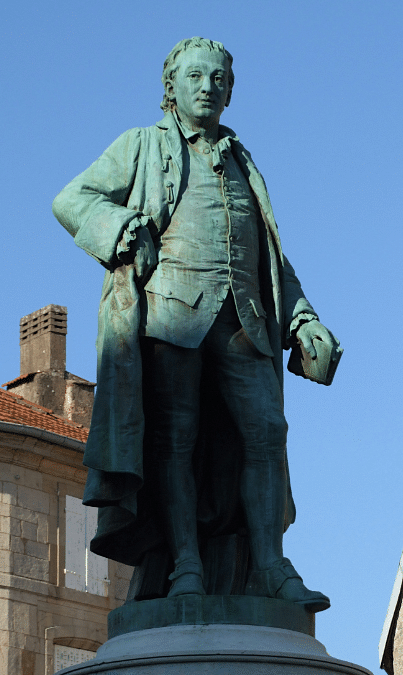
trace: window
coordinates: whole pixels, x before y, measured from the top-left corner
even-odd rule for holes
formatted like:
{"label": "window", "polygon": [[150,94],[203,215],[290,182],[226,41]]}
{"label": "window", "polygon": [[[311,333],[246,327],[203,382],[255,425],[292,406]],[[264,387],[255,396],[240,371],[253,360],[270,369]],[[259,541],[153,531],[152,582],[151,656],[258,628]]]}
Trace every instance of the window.
{"label": "window", "polygon": [[92,553],[89,548],[91,539],[95,536],[97,524],[97,509],[83,505],[80,499],[66,495],[66,544],[65,571],[65,587],[107,597],[108,573],[108,560]]}
{"label": "window", "polygon": [[96,652],[59,645],[55,645],[54,650],[54,673],[56,673],[60,670],[69,666],[82,663],[96,657]]}

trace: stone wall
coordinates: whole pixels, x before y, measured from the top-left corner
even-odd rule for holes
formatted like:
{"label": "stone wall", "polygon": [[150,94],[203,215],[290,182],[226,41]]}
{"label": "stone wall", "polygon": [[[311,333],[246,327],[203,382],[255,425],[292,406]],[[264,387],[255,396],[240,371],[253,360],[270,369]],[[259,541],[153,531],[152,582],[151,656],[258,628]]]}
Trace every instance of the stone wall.
{"label": "stone wall", "polygon": [[394,675],[403,675],[403,609],[400,603],[400,609],[397,621],[395,633],[394,637],[393,650],[393,671]]}
{"label": "stone wall", "polygon": [[66,588],[64,582],[65,529],[64,512],[66,495],[81,498],[87,473],[82,464],[82,453],[21,434],[2,433],[0,440],[0,675],[53,675],[54,644],[58,644],[95,651],[107,638],[107,613],[122,604],[126,596],[132,569],[109,560],[109,577],[108,598]]}

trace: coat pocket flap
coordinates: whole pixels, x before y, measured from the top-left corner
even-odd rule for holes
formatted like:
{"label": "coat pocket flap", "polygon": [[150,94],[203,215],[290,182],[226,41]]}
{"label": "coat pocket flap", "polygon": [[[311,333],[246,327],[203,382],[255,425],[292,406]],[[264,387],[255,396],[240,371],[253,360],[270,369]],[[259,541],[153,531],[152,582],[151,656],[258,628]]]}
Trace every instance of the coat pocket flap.
{"label": "coat pocket flap", "polygon": [[145,286],[146,293],[147,292],[163,296],[167,299],[176,299],[186,304],[191,307],[193,307],[202,294],[201,290],[179,281],[170,280],[159,278],[154,278],[154,275]]}

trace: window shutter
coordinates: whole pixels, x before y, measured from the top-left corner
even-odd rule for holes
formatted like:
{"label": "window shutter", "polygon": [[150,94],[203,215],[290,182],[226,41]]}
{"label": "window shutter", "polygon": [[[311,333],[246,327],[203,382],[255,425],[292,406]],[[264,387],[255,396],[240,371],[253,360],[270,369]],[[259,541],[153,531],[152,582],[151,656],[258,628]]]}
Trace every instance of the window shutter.
{"label": "window shutter", "polygon": [[102,596],[107,596],[108,572],[108,559],[94,554],[90,551],[90,542],[96,533],[97,525],[97,509],[90,507],[84,507],[86,510],[86,590],[90,593]]}
{"label": "window shutter", "polygon": [[86,574],[85,565],[85,508],[79,499],[66,495],[66,545],[65,568],[65,584],[67,588],[83,591],[85,591],[85,578]]}
{"label": "window shutter", "polygon": [[97,526],[97,509],[83,505],[80,499],[66,495],[66,540],[65,583],[66,587],[102,596],[107,596],[108,574],[108,559],[93,554],[90,550],[90,541],[94,537]]}

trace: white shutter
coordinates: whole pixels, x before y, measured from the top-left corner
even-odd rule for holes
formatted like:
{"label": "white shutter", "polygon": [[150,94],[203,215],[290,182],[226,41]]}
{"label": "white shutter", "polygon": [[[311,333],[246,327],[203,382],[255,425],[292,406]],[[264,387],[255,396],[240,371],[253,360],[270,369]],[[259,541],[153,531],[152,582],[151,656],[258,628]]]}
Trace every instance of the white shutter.
{"label": "white shutter", "polygon": [[83,505],[80,499],[66,495],[66,550],[65,573],[65,587],[107,597],[108,573],[108,560],[92,553],[90,549],[90,541],[94,537],[97,526],[97,509]]}
{"label": "white shutter", "polygon": [[90,507],[84,507],[86,510],[86,590],[90,593],[102,596],[108,596],[107,585],[109,583],[108,576],[108,560],[91,552],[90,549],[90,540],[94,537],[97,527],[97,509]]}
{"label": "white shutter", "polygon": [[65,587],[85,592],[85,508],[82,504],[81,500],[66,494],[66,545],[65,568]]}

